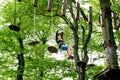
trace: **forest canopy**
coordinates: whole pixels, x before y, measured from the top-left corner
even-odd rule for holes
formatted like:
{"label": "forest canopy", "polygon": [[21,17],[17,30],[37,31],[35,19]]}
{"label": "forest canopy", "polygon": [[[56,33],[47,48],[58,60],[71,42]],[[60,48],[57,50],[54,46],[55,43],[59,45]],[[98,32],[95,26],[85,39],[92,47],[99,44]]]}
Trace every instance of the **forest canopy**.
{"label": "forest canopy", "polygon": [[[0,3],[0,44],[1,42],[0,49],[0,80],[93,80],[94,76],[108,68],[113,68],[118,69],[120,62],[120,32],[119,28],[120,26],[120,1],[118,0],[88,0],[1,0]],[[57,31],[59,27],[63,29],[64,33],[64,40],[65,44],[74,48],[73,57],[75,58],[72,60],[67,59],[68,55],[66,51],[61,50],[55,40],[56,31]],[[53,46],[58,49],[58,53],[52,53],[48,51],[48,46]],[[111,14],[115,13],[115,15]]]}

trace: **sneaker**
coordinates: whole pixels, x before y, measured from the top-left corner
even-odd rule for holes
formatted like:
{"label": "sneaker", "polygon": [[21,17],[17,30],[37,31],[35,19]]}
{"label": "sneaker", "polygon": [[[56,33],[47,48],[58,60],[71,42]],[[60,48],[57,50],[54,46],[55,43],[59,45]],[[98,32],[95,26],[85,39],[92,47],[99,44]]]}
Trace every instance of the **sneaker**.
{"label": "sneaker", "polygon": [[73,56],[69,56],[68,58],[69,60],[73,60]]}

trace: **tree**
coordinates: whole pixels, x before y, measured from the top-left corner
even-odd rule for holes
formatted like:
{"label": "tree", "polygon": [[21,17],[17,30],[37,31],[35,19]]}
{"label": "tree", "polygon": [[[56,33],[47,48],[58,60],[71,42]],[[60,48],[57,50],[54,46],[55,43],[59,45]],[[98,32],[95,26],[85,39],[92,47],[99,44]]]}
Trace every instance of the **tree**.
{"label": "tree", "polygon": [[[25,54],[30,54],[30,53],[26,51],[28,50],[23,46],[27,47],[23,44],[26,43],[27,46],[28,40],[27,43],[23,41],[27,40],[26,39],[30,38],[31,35],[35,37],[36,37],[37,34],[37,38],[35,39],[39,40],[39,43],[43,45],[40,46],[42,46],[40,50],[41,50],[41,55],[42,53],[41,57],[44,58],[44,55],[46,48],[45,48],[47,40],[49,37],[47,36],[51,34],[50,30],[49,32],[51,25],[50,25],[50,21],[46,20],[48,19],[45,20],[43,16],[43,18],[40,18],[43,19],[46,21],[46,23],[45,25],[42,25],[41,29],[40,30],[38,26],[41,26],[41,25],[36,24],[36,26],[35,24],[33,28],[33,23],[35,20],[33,14],[37,16],[39,16],[38,14],[34,13],[34,9],[32,4],[30,5],[29,5],[25,3],[21,3],[14,1],[16,2],[10,2],[4,6],[6,6],[7,7],[2,10],[2,11],[9,12],[7,13],[2,14],[4,19],[5,19],[5,23],[4,21],[3,25],[7,23],[9,23],[13,25],[16,25],[11,27],[19,27],[19,31],[17,31],[13,28],[10,27],[12,26],[7,27],[6,26],[5,30],[9,28],[11,29],[7,31],[12,35],[10,36],[7,35],[7,36],[3,38],[10,38],[11,41],[12,37],[16,40],[17,38],[18,42],[13,42],[13,44],[17,44],[17,46],[15,45],[13,45],[13,47],[8,46],[10,45],[5,45],[5,46],[10,48],[11,52],[16,52],[15,55],[17,55],[18,63],[17,80],[23,80],[24,71],[25,67],[25,62],[26,58],[24,61],[24,59],[26,56]],[[34,32],[35,27],[37,28],[36,32]],[[15,50],[14,51],[14,47],[19,47]],[[5,36],[6,34],[5,35],[1,35],[1,37]],[[34,54],[34,52],[38,53],[37,51],[33,51]],[[45,26],[48,23],[49,23],[49,25]],[[4,50],[7,52],[8,52],[8,50]],[[41,20],[39,19],[37,19],[37,20]],[[6,39],[5,39],[6,41],[8,40]],[[34,44],[31,45],[34,46]],[[4,25],[7,26],[9,25]],[[26,27],[29,26],[28,28]],[[4,42],[3,44],[5,44]],[[25,57],[23,56],[25,55]],[[15,57],[14,55],[13,57]],[[13,6],[14,5],[16,6]],[[24,10],[21,10],[22,9]],[[40,31],[37,31],[38,30]]]}
{"label": "tree", "polygon": [[[0,51],[2,54],[2,59],[0,56],[0,61],[1,65],[0,65],[2,77],[0,75],[0,79],[6,79],[10,76],[12,79],[16,79],[16,74],[25,78],[22,79],[41,79],[45,80],[48,79],[53,80],[53,79],[57,80],[61,80],[65,77],[71,77],[75,80],[85,80],[92,79],[91,77],[93,76],[100,71],[105,68],[105,66],[101,68],[96,66],[92,68],[88,64],[89,58],[91,57],[87,54],[93,54],[95,51],[98,55],[99,53],[103,55],[102,56],[98,56],[94,59],[97,60],[100,58],[104,58],[103,50],[102,45],[101,31],[98,29],[100,26],[98,23],[99,10],[99,5],[98,1],[83,1],[82,4],[84,5],[87,3],[91,3],[93,7],[93,11],[92,18],[94,20],[93,23],[88,21],[87,12],[87,11],[84,7],[80,6],[79,7],[79,3],[71,0],[67,0],[67,4],[66,6],[66,2],[64,7],[66,7],[67,13],[62,13],[61,9],[63,4],[61,0],[57,0],[53,1],[52,6],[51,12],[47,12],[47,6],[48,0],[38,0],[38,3],[34,5],[38,7],[33,7],[33,2],[30,0],[23,0],[20,2],[17,1],[16,10],[16,25],[20,27],[20,31],[18,32],[9,29],[9,24],[14,24],[14,5],[13,7],[14,2],[9,2],[3,9],[1,13],[2,16],[5,20],[0,23],[4,26],[0,29],[0,40],[1,44]],[[54,34],[58,24],[68,24],[64,26],[65,32],[65,42],[71,45],[74,45],[75,52],[74,54],[75,58],[75,62],[70,62],[67,60],[60,61],[53,58],[49,58],[50,54],[47,50],[47,46],[49,46],[45,43],[50,40],[54,39]],[[38,44],[33,46],[27,44],[38,40]],[[113,36],[113,32],[109,33],[108,34],[112,35],[110,39],[114,42]],[[114,45],[111,46],[113,47],[106,45],[108,46],[104,49],[107,51],[108,47],[115,49]],[[118,36],[119,34],[120,33],[116,32],[118,34],[114,36]],[[101,1],[101,6],[104,2]],[[19,65],[23,65],[22,68]],[[21,71],[21,74],[19,74],[19,71]],[[34,24],[34,20],[35,22],[35,27]],[[77,3],[77,7],[76,9],[76,5]],[[108,17],[105,19],[109,19]],[[92,26],[94,27],[92,30]],[[18,58],[19,58],[19,62],[18,62]],[[22,64],[17,65],[20,63]],[[18,79],[20,79],[19,76]],[[91,36],[92,33],[92,38]],[[119,50],[119,45],[118,48]],[[85,65],[80,65],[83,64]],[[79,77],[76,76],[78,75]]]}
{"label": "tree", "polygon": [[[69,0],[67,4],[65,2],[67,1],[65,0],[62,1],[64,2],[62,6],[63,6],[63,8],[66,8],[65,5],[69,5],[68,6],[67,9],[68,9],[71,15],[71,18],[68,17],[70,16],[65,15],[65,13],[64,9],[63,10],[62,15],[58,14],[58,11],[56,15],[60,17],[68,24],[72,31],[74,36],[74,51],[75,61],[77,65],[76,64],[77,73],[78,71],[79,80],[84,80],[85,78],[85,71],[86,65],[88,61],[87,48],[91,35],[92,31],[92,23],[91,19],[88,23],[89,23],[89,32],[85,41],[83,38],[84,41],[82,51],[81,55],[82,53],[84,56],[84,58],[83,56],[81,60],[79,54],[78,56],[78,52],[79,46],[78,48],[79,40],[78,34],[79,24],[80,24],[79,21],[79,17],[80,11],[82,15],[86,21],[88,20],[85,14],[82,9],[81,9],[79,5],[81,5],[77,2],[75,2],[77,5],[76,10],[76,16],[74,13],[74,6],[73,8],[74,3],[73,5],[74,2],[70,1]],[[84,34],[84,30],[85,30],[83,26],[81,26],[81,27],[83,31],[83,36]],[[59,10],[59,6],[58,9],[56,10]]]}
{"label": "tree", "polygon": [[101,25],[102,25],[102,29],[104,42],[104,47],[106,55],[106,60],[108,69],[109,68],[118,68],[118,60],[116,51],[117,47],[115,42],[113,30],[111,17],[111,13],[112,11],[110,7],[111,5],[110,0],[106,0],[106,1],[101,0],[99,1],[100,3],[100,7],[102,12],[103,18]]}

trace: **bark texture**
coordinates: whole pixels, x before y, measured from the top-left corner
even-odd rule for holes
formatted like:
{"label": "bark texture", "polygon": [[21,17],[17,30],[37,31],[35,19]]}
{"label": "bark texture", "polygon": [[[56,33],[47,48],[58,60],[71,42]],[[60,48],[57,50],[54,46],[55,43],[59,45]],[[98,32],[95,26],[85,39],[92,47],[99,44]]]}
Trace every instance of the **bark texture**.
{"label": "bark texture", "polygon": [[106,61],[108,69],[109,68],[118,68],[118,60],[116,50],[117,49],[114,37],[114,35],[112,26],[111,13],[112,12],[110,8],[111,6],[110,0],[99,0],[100,4],[100,6],[103,16],[104,24],[102,24],[102,30],[104,42],[104,46],[106,57]]}

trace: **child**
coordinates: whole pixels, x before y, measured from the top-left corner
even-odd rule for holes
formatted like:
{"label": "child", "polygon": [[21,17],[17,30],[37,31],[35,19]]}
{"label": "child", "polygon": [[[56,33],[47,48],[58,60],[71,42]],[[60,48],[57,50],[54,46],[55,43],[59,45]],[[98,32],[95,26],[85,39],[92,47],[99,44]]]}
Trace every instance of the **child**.
{"label": "child", "polygon": [[56,41],[58,45],[59,49],[64,50],[66,50],[68,54],[68,59],[73,59],[72,53],[73,55],[74,49],[71,47],[69,47],[64,43],[63,38],[63,34],[64,34],[62,29],[60,27],[56,32]]}

